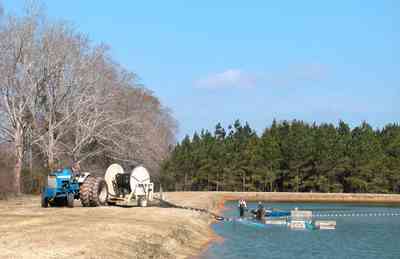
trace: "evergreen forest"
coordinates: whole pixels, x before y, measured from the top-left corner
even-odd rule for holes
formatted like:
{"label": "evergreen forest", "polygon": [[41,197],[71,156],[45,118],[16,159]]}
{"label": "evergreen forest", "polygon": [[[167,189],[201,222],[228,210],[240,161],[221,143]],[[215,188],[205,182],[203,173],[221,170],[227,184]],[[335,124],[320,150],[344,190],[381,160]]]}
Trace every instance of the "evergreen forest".
{"label": "evergreen forest", "polygon": [[279,192],[332,192],[359,193],[398,193],[400,189],[400,126],[396,124],[389,124],[380,129],[375,129],[366,122],[352,128],[342,120],[338,124],[316,123],[312,124],[297,120],[289,121],[275,121],[259,135],[248,123],[243,123],[238,120],[224,129],[220,122],[216,126],[214,132],[204,130],[191,136],[187,136],[174,147],[169,157],[162,165],[161,178],[164,190],[189,191],[256,191]]}

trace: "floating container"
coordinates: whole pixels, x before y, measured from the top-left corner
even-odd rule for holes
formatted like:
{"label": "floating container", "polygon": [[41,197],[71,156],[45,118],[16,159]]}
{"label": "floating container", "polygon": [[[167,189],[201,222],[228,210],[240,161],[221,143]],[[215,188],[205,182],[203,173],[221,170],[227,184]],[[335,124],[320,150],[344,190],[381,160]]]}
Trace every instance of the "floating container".
{"label": "floating container", "polygon": [[306,222],[303,220],[291,220],[291,221],[288,225],[290,229],[306,229]]}
{"label": "floating container", "polygon": [[264,224],[271,225],[286,225],[287,223],[287,221],[286,220],[276,219],[268,219],[264,221]]}
{"label": "floating container", "polygon": [[294,209],[296,210],[292,210],[290,214],[291,218],[295,220],[302,219],[311,219],[312,217],[312,211],[304,210],[298,210]]}
{"label": "floating container", "polygon": [[315,221],[315,226],[317,229],[324,230],[332,230],[336,229],[336,221],[329,220],[331,221]]}

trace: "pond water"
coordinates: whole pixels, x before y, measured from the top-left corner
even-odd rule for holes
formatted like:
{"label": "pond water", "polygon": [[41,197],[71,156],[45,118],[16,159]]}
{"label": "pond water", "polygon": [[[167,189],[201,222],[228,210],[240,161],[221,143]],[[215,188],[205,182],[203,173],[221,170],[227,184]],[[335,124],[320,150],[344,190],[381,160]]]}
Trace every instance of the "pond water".
{"label": "pond water", "polygon": [[[213,225],[213,230],[225,240],[211,244],[201,258],[308,258],[361,258],[365,259],[374,258],[400,258],[400,216],[392,216],[400,213],[400,207],[388,205],[348,204],[297,203],[264,203],[264,206],[289,210],[295,208],[311,210],[315,213],[330,215],[319,219],[337,220],[336,230],[291,230],[286,226],[269,226],[257,224],[248,224],[235,220],[231,222],[219,222]],[[226,209],[224,215],[228,217],[238,218],[237,202],[227,202],[225,205]],[[256,208],[257,203],[248,204],[249,209]]]}

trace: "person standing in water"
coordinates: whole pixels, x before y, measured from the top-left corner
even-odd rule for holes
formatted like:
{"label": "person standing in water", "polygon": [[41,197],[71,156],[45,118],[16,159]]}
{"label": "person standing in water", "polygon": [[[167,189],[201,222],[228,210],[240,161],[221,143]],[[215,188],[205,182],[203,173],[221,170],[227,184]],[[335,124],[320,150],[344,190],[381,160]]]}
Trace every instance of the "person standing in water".
{"label": "person standing in water", "polygon": [[265,218],[265,211],[264,207],[261,202],[261,200],[258,204],[258,206],[256,212],[256,219],[261,221],[262,220]]}
{"label": "person standing in water", "polygon": [[241,198],[238,203],[238,205],[240,217],[243,217],[244,215],[245,210],[247,209],[247,205],[244,199],[242,198]]}

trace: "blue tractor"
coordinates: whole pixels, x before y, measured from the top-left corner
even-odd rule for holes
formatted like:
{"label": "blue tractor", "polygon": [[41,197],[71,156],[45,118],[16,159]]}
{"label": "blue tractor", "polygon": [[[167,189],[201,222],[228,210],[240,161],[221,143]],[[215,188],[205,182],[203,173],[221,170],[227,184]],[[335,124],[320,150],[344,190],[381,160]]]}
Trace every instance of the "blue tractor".
{"label": "blue tractor", "polygon": [[80,199],[82,206],[87,207],[93,207],[107,205],[108,193],[107,185],[103,178],[94,176],[89,173],[75,173],[69,168],[64,169],[55,171],[49,174],[47,180],[47,185],[43,188],[41,196],[41,206],[45,208],[49,206],[54,207],[62,206],[73,207],[75,199]]}

